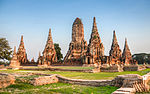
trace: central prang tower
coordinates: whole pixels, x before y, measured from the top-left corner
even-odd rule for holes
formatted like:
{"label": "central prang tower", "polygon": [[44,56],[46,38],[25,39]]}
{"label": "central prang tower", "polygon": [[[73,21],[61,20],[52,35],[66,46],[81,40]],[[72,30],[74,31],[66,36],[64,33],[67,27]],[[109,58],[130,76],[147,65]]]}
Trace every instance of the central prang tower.
{"label": "central prang tower", "polygon": [[84,39],[84,30],[83,25],[81,19],[77,18],[76,18],[72,26],[72,40],[69,46],[69,49],[64,59],[65,62],[69,60],[73,61],[71,62],[75,61],[79,61],[80,63],[80,60],[82,64],[83,60],[83,56],[86,54],[87,48],[87,43]]}

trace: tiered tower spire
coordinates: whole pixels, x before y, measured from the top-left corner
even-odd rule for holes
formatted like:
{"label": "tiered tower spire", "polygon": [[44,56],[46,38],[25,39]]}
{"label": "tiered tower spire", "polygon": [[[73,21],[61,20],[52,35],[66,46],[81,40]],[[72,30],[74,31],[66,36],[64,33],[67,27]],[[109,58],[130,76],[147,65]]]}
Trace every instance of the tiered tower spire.
{"label": "tiered tower spire", "polygon": [[64,59],[65,63],[66,62],[70,60],[79,61],[79,59],[82,63],[82,58],[84,54],[85,56],[87,49],[87,43],[84,39],[84,31],[83,24],[81,20],[82,19],[76,18],[72,26],[72,40],[69,46],[69,49]]}
{"label": "tiered tower spire", "polygon": [[86,63],[95,64],[93,63],[98,63],[100,59],[100,57],[104,56],[104,47],[102,43],[101,42],[101,41],[98,31],[96,23],[96,19],[94,16],[93,21],[93,25],[92,30],[91,37],[89,41],[88,50],[88,56],[89,54],[88,58],[90,59],[87,59]]}
{"label": "tiered tower spire", "polygon": [[21,38],[20,44],[18,49],[17,56],[19,60],[19,62],[23,63],[27,63],[28,62],[27,57],[26,51],[24,46],[23,37],[22,35]]}
{"label": "tiered tower spire", "polygon": [[49,29],[49,32],[46,44],[45,48],[43,52],[44,53],[47,49],[51,48],[54,49],[54,46],[51,33],[51,29]]}
{"label": "tiered tower spire", "polygon": [[43,52],[43,56],[41,57],[40,58],[40,54],[39,52],[39,57],[38,64],[41,65],[49,65],[54,62],[57,62],[57,57],[53,42],[51,33],[51,29],[49,29],[49,32],[46,44]]}
{"label": "tiered tower spire", "polygon": [[114,64],[118,64],[118,61],[119,63],[122,56],[122,53],[118,43],[115,31],[113,31],[113,39],[111,49],[109,53],[110,57],[112,58],[112,62],[110,63]]}
{"label": "tiered tower spire", "polygon": [[127,39],[125,37],[125,43],[123,52],[122,57],[123,60],[126,65],[129,65],[132,59],[132,57],[129,47],[127,43]]}

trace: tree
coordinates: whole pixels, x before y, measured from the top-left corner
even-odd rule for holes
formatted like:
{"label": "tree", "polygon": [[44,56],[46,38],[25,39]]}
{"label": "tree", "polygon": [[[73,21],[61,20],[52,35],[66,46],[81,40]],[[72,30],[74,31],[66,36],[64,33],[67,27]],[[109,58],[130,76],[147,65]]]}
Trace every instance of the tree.
{"label": "tree", "polygon": [[133,59],[137,60],[139,64],[144,64],[145,63],[150,64],[150,54],[144,53],[138,53],[140,54],[135,54],[131,57],[133,57]]}
{"label": "tree", "polygon": [[55,43],[54,44],[54,45],[57,56],[58,61],[61,61],[63,57],[62,53],[61,52],[61,47],[60,49],[59,44]]}
{"label": "tree", "polygon": [[7,42],[6,38],[0,38],[0,61],[4,63],[5,62],[11,59],[11,52],[12,54],[11,47],[9,45],[8,40]]}

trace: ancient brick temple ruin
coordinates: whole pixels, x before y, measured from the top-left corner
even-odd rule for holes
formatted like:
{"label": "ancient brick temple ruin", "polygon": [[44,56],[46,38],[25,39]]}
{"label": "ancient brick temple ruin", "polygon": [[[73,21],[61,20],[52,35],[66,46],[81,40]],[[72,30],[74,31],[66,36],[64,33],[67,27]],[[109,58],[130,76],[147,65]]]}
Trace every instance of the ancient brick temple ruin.
{"label": "ancient brick temple ruin", "polygon": [[23,37],[22,35],[21,38],[21,39],[19,47],[17,53],[17,57],[20,63],[22,64],[26,64],[28,61],[26,51],[24,46]]}
{"label": "ancient brick temple ruin", "polygon": [[89,43],[86,55],[86,59],[85,64],[89,64],[100,63],[101,61],[101,59],[104,55],[104,47],[101,41],[98,31],[96,23],[96,19],[94,16],[93,22],[93,26],[90,41],[89,39]]}
{"label": "ancient brick temple ruin", "polygon": [[125,39],[125,43],[123,53],[122,52],[120,48],[117,40],[116,33],[117,32],[113,31],[113,36],[111,48],[109,52],[109,56],[105,56],[104,53],[104,46],[99,35],[97,26],[96,22],[96,18],[94,16],[93,21],[93,23],[92,30],[89,42],[89,44],[87,44],[87,42],[84,38],[84,29],[83,24],[80,18],[76,18],[72,26],[72,39],[69,45],[69,48],[65,57],[64,58],[64,62],[57,62],[57,57],[55,49],[53,42],[51,33],[51,29],[49,29],[49,33],[47,41],[43,52],[41,56],[40,51],[39,54],[37,62],[35,62],[33,58],[30,63],[29,60],[28,62],[26,51],[24,46],[23,37],[22,35],[19,47],[16,55],[17,57],[17,58],[21,64],[33,64],[33,63],[37,65],[60,65],[92,65],[96,64],[101,66],[102,65],[112,66],[113,65],[128,65],[137,63],[132,58],[132,56],[129,47],[127,43],[127,39]]}
{"label": "ancient brick temple ruin", "polygon": [[109,62],[106,63],[109,64],[111,65],[114,64],[121,64],[122,62],[121,63],[122,54],[121,50],[119,46],[115,32],[114,30],[113,33],[113,39],[110,52],[109,53],[109,59],[108,57],[109,61]]}
{"label": "ancient brick temple ruin", "polygon": [[124,48],[122,55],[122,59],[125,65],[130,65],[128,64],[133,63],[133,61],[131,53],[129,47],[127,43],[127,39],[125,39],[125,43]]}
{"label": "ancient brick temple ruin", "polygon": [[85,62],[84,59],[85,61],[85,57],[87,50],[87,43],[84,39],[84,30],[83,25],[81,19],[77,18],[76,18],[72,26],[72,40],[69,45],[69,49],[64,59],[64,63],[79,63],[81,64]]}
{"label": "ancient brick temple ruin", "polygon": [[53,42],[51,33],[51,29],[49,29],[49,33],[47,41],[43,52],[43,56],[39,55],[41,54],[39,53],[38,61],[38,65],[45,65],[43,66],[51,65],[51,63],[56,62],[57,62],[57,57]]}
{"label": "ancient brick temple ruin", "polygon": [[10,63],[9,67],[19,67],[20,65],[20,63],[18,59],[17,60],[16,47],[14,47],[13,56],[10,62]]}
{"label": "ancient brick temple ruin", "polygon": [[80,64],[78,65],[87,64],[91,64],[108,65],[108,66],[115,65],[125,65],[134,64],[133,59],[132,61],[132,56],[127,43],[127,41],[126,39],[125,46],[123,52],[123,54],[119,46],[116,35],[115,31],[113,31],[113,38],[112,42],[111,49],[109,52],[109,56],[105,56],[104,53],[104,47],[102,42],[101,41],[98,31],[96,23],[96,19],[94,16],[93,21],[93,25],[92,30],[91,37],[89,41],[89,42],[88,46],[87,43],[84,39],[84,31],[83,24],[81,20],[82,19],[76,18],[75,20],[72,27],[72,40],[70,44],[69,45],[69,49],[64,59],[64,63],[66,63],[66,65],[75,65]]}

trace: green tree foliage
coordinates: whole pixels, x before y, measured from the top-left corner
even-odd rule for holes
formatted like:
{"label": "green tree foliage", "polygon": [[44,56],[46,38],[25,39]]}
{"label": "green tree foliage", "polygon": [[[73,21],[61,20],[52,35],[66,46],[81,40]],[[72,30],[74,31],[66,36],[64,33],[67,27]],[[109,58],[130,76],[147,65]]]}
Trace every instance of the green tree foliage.
{"label": "green tree foliage", "polygon": [[0,38],[0,59],[1,63],[11,59],[11,52],[12,54],[11,47],[9,45],[8,40],[7,42],[6,38]]}
{"label": "green tree foliage", "polygon": [[137,60],[139,64],[145,64],[143,63],[150,64],[150,54],[142,53],[138,53],[140,54],[135,54],[133,55],[133,59]]}
{"label": "green tree foliage", "polygon": [[62,53],[61,52],[61,47],[60,49],[59,44],[55,43],[54,42],[54,46],[56,51],[58,61],[61,61],[63,57]]}

